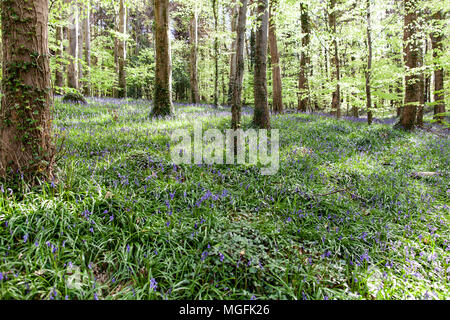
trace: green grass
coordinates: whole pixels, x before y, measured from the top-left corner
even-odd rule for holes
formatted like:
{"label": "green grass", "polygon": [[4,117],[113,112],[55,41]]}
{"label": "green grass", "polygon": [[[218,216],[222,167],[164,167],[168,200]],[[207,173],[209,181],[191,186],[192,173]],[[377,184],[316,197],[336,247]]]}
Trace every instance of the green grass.
{"label": "green grass", "polygon": [[[57,181],[30,190],[23,186],[21,191],[12,191],[7,184],[0,184],[0,299],[363,299],[446,299],[450,298],[449,281],[450,242],[449,221],[449,139],[420,131],[410,133],[394,130],[391,126],[380,124],[374,126],[315,115],[297,114],[273,116],[271,126],[280,130],[280,171],[274,176],[260,176],[258,166],[240,165],[171,165],[169,151],[170,131],[182,127],[192,130],[193,120],[202,119],[204,128],[228,129],[231,114],[225,110],[206,107],[178,106],[173,119],[149,119],[150,104],[140,101],[96,100],[84,107],[56,102],[55,121],[58,144],[64,141],[62,157],[58,164]],[[444,175],[415,180],[409,175],[415,171],[440,171]],[[250,125],[251,115],[243,115],[244,128]],[[351,191],[319,196],[345,187]],[[118,116],[115,122],[111,110],[115,110]]]}

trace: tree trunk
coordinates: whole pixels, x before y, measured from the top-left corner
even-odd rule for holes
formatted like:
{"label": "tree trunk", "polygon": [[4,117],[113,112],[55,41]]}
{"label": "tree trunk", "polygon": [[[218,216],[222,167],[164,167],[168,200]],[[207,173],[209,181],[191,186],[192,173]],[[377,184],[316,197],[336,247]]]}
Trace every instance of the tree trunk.
{"label": "tree trunk", "polygon": [[190,29],[190,81],[191,103],[195,104],[199,103],[198,75],[198,67],[197,56],[198,50],[197,39],[198,35],[197,18],[197,13],[195,9],[191,16]]}
{"label": "tree trunk", "polygon": [[398,125],[399,126],[406,130],[413,130],[416,120],[416,114],[420,99],[420,87],[419,78],[414,69],[419,66],[419,47],[417,43],[413,38],[416,32],[417,14],[417,9],[418,11],[416,0],[404,0],[405,8],[404,25],[403,48],[404,59],[406,68],[404,104]]}
{"label": "tree trunk", "polygon": [[17,176],[22,176],[25,182],[32,184],[41,179],[53,179],[54,148],[51,139],[52,122],[51,117],[52,94],[51,89],[51,74],[49,64],[48,33],[48,0],[42,0],[28,1],[24,0],[1,1],[1,16],[3,51],[3,60],[2,95],[0,118],[0,176],[12,180]]}
{"label": "tree trunk", "polygon": [[277,43],[276,32],[276,27],[274,19],[274,14],[275,10],[274,5],[277,6],[277,0],[271,0],[270,4],[269,13],[269,43],[271,59],[272,71],[272,79],[273,111],[276,113],[282,113],[283,111],[282,90],[281,71],[279,63],[279,55]]}
{"label": "tree trunk", "polygon": [[[426,96],[425,95],[425,76],[423,71],[420,71],[420,74],[418,75],[419,79],[419,103],[416,116],[416,125],[419,127],[423,127],[423,119],[425,103]],[[423,52],[423,48],[419,47],[419,51],[418,60],[419,67],[423,67],[423,66],[425,62],[425,52]],[[420,42],[424,44],[423,40],[426,40],[421,37]]]}
{"label": "tree trunk", "polygon": [[79,46],[78,45],[78,11],[77,6],[73,4],[70,0],[65,1],[70,4],[70,12],[68,29],[69,49],[69,63],[67,73],[68,88],[77,89],[79,88],[78,70],[78,66],[77,62]]}
{"label": "tree trunk", "polygon": [[169,0],[154,0],[155,26],[155,48],[156,52],[155,71],[154,106],[152,110],[152,116],[163,116],[172,115],[174,112],[171,95],[172,93],[172,87],[171,82],[172,74],[171,57],[169,31]]}
{"label": "tree trunk", "polygon": [[125,38],[127,31],[127,26],[126,22],[127,16],[127,11],[124,5],[124,0],[120,0],[119,15],[119,28],[120,38],[118,41],[118,98],[126,98],[127,96],[126,71],[125,66],[126,68],[126,53],[127,51],[126,46],[126,42]]}
{"label": "tree trunk", "polygon": [[213,11],[214,21],[214,31],[215,29],[214,38],[214,59],[215,67],[214,88],[214,106],[218,106],[218,92],[219,70],[219,53],[218,32],[218,19],[217,6],[217,2],[216,0],[212,0]]}
{"label": "tree trunk", "polygon": [[367,120],[369,125],[373,124],[372,123],[372,109],[371,86],[372,62],[372,51],[371,28],[371,19],[370,4],[370,0],[366,0],[366,7],[367,29],[367,44],[368,52],[367,69],[365,72],[365,77],[366,99],[366,107],[368,116]]}
{"label": "tree trunk", "polygon": [[266,129],[270,128],[270,114],[268,106],[267,87],[267,60],[268,38],[268,22],[269,18],[268,7],[268,0],[258,0],[257,19],[256,17],[257,25],[255,40],[254,75],[254,117],[253,121],[256,126],[262,129]]}
{"label": "tree trunk", "polygon": [[80,89],[84,87],[83,76],[83,54],[84,46],[83,48],[84,40],[84,34],[82,31],[83,20],[81,19],[84,14],[84,4],[82,3],[78,3],[78,14],[77,23],[78,27],[77,31],[78,37],[77,63],[78,76],[78,89]]}
{"label": "tree trunk", "polygon": [[[228,88],[228,104],[231,105],[232,103],[232,98],[233,84],[235,79],[236,73],[236,50],[237,52],[236,45],[237,41],[234,37],[231,45],[230,66],[229,90]],[[239,6],[238,4],[234,4],[232,10],[232,14],[231,27],[232,37],[236,33],[238,20]]]}
{"label": "tree trunk", "polygon": [[[445,106],[444,83],[444,70],[441,64],[437,60],[443,55],[444,51],[443,41],[444,39],[444,33],[442,27],[438,26],[436,31],[432,32],[430,35],[433,53],[434,65],[434,81],[435,85],[434,90],[434,100],[435,104],[434,109],[434,118],[441,122],[444,118],[444,116],[437,116],[437,115],[445,112]],[[443,21],[443,15],[442,11],[438,11],[433,15],[434,23]]]}
{"label": "tree trunk", "polygon": [[337,0],[330,0],[330,3],[329,24],[332,29],[332,39],[334,54],[332,57],[332,63],[334,66],[334,70],[333,74],[332,81],[336,81],[336,88],[332,95],[332,109],[336,109],[336,117],[339,119],[341,116],[341,111],[340,107],[341,103],[340,91],[340,87],[339,83],[340,79],[340,64],[338,52],[336,17],[337,16],[336,3]]}
{"label": "tree trunk", "polygon": [[248,0],[242,0],[238,10],[239,13],[236,31],[236,66],[235,75],[234,79],[232,83],[232,97],[231,101],[232,109],[232,116],[231,127],[235,130],[240,128],[241,118],[241,114],[242,100],[241,102],[243,80],[244,70],[244,56],[245,34],[247,7]]}
{"label": "tree trunk", "polygon": [[91,96],[90,72],[91,64],[91,50],[90,43],[91,39],[90,26],[90,13],[91,15],[90,8],[90,2],[89,0],[86,6],[86,18],[84,19],[83,28],[84,38],[85,42],[84,53],[84,59],[86,66],[85,75],[86,81],[84,85],[84,94],[87,96]]}
{"label": "tree trunk", "polygon": [[[57,61],[55,73],[55,93],[58,94],[62,94],[64,85],[63,67],[62,63],[63,59],[63,52],[64,48],[63,43],[64,38],[63,35],[63,26],[57,25],[56,28],[56,39],[58,48],[57,49],[56,53]],[[61,13],[60,18],[62,20],[62,14]]]}
{"label": "tree trunk", "polygon": [[301,3],[301,27],[303,36],[302,41],[302,48],[300,61],[299,86],[298,109],[299,110],[306,113],[308,101],[308,97],[304,97],[305,94],[308,93],[308,70],[309,60],[308,51],[310,40],[310,29],[308,11],[308,7],[305,3]]}

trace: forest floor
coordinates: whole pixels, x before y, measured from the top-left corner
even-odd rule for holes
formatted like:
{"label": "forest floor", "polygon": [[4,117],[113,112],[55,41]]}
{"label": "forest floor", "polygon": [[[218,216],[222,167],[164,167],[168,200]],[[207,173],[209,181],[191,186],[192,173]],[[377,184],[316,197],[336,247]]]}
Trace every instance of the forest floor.
{"label": "forest floor", "polygon": [[[173,165],[169,158],[170,131],[180,128],[192,128],[193,119],[202,120],[204,128],[227,129],[230,121],[230,110],[201,106],[176,106],[176,116],[171,119],[149,119],[150,104],[144,101],[93,99],[85,106],[63,104],[57,98],[55,110],[55,124],[59,145],[64,141],[58,164],[58,180],[36,189],[17,191],[0,184],[0,299],[384,299],[450,299],[449,163],[450,159],[450,139],[422,130],[411,133],[393,129],[391,125],[378,123],[369,127],[364,123],[308,114],[291,114],[272,116],[272,127],[280,130],[280,170],[273,176],[261,176],[258,165]],[[439,175],[417,178],[413,172],[439,172]],[[243,115],[244,129],[250,126],[251,114]]]}

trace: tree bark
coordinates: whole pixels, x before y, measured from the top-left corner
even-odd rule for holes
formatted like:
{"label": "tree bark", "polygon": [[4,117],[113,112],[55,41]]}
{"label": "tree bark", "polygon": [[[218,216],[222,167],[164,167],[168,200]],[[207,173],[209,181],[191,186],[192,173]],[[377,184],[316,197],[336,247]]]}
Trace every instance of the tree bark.
{"label": "tree bark", "polygon": [[215,68],[214,87],[214,106],[218,106],[218,92],[219,72],[219,52],[218,31],[218,19],[217,6],[217,2],[216,0],[212,0],[212,5],[214,20],[214,57]]}
{"label": "tree bark", "polygon": [[84,85],[84,94],[87,96],[91,96],[90,72],[91,64],[91,47],[90,43],[91,41],[90,22],[91,12],[90,7],[91,5],[89,0],[86,6],[86,17],[83,23],[83,29],[85,45],[84,50],[84,60],[86,65],[85,74],[86,81]]}
{"label": "tree bark", "polygon": [[339,83],[340,79],[340,64],[338,52],[337,33],[337,29],[336,22],[337,18],[336,5],[337,0],[330,0],[329,24],[332,29],[332,42],[334,51],[334,55],[332,57],[332,63],[334,66],[334,71],[332,75],[332,81],[337,81],[335,90],[332,95],[332,109],[335,109],[337,119],[341,118],[341,111],[340,104],[341,106],[340,87]]}
{"label": "tree bark", "polygon": [[372,114],[372,109],[371,86],[372,62],[372,50],[371,27],[371,19],[370,4],[370,0],[366,0],[366,8],[367,30],[366,29],[367,37],[367,46],[368,52],[367,69],[365,72],[365,77],[366,99],[366,106],[368,117],[367,116],[368,125],[371,125],[373,117]]}
{"label": "tree bark", "polygon": [[73,4],[70,0],[65,1],[70,4],[69,11],[70,9],[68,32],[69,48],[68,46],[69,54],[69,63],[67,71],[67,75],[68,87],[74,89],[78,89],[79,87],[78,70],[78,66],[77,62],[79,46],[78,45],[78,13],[77,6]]}
{"label": "tree bark", "polygon": [[14,180],[16,176],[23,177],[25,182],[32,184],[41,179],[53,179],[54,149],[51,138],[52,123],[51,114],[52,97],[51,86],[51,75],[49,63],[48,34],[48,0],[36,0],[31,2],[24,0],[7,0],[1,2],[1,16],[3,51],[3,60],[2,95],[0,118],[0,177],[4,177],[9,180]]}
{"label": "tree bark", "polygon": [[125,38],[127,31],[127,26],[126,22],[127,16],[127,10],[124,5],[124,0],[120,0],[119,13],[119,28],[120,38],[118,41],[118,94],[118,98],[127,98],[126,68],[126,42]]}
{"label": "tree bark", "polygon": [[303,36],[302,41],[302,48],[300,60],[299,85],[298,110],[306,113],[308,102],[308,97],[303,97],[304,94],[308,93],[308,75],[309,55],[308,51],[310,40],[310,29],[308,11],[308,7],[305,3],[301,3],[301,27]]}
{"label": "tree bark", "polygon": [[257,25],[255,39],[254,84],[254,116],[253,121],[256,126],[262,129],[266,129],[270,128],[270,114],[268,106],[267,87],[267,62],[268,40],[268,27],[269,21],[268,4],[268,0],[258,0],[257,19],[256,17]]}
{"label": "tree bark", "polygon": [[84,14],[84,4],[82,3],[78,3],[78,12],[77,23],[78,27],[77,31],[78,39],[77,61],[78,81],[78,89],[80,89],[84,87],[83,76],[83,54],[84,46],[83,48],[84,40],[84,34],[82,31],[83,20],[82,17]]}
{"label": "tree bark", "polygon": [[169,31],[169,0],[154,0],[155,28],[155,48],[156,52],[155,71],[154,106],[152,110],[152,116],[163,116],[172,115],[174,112],[171,95],[172,93],[172,86],[171,82],[172,74],[171,57]]}
{"label": "tree bark", "polygon": [[[233,84],[235,79],[236,71],[236,47],[237,39],[234,37],[232,41],[231,47],[230,64],[230,76],[229,81],[228,100],[228,104],[231,105],[232,103],[232,98]],[[234,4],[232,10],[231,29],[232,35],[233,37],[236,32],[237,28],[238,17],[239,11],[239,5],[235,3]]]}
{"label": "tree bark", "polygon": [[420,79],[414,69],[419,66],[419,48],[417,39],[413,39],[417,28],[417,0],[404,0],[405,9],[404,24],[403,47],[403,51],[406,70],[405,81],[405,88],[404,103],[398,126],[406,130],[410,130],[414,129],[416,118],[417,108],[420,102]]}
{"label": "tree bark", "polygon": [[[437,116],[437,115],[445,112],[445,106],[444,83],[444,70],[442,66],[439,62],[439,58],[443,55],[444,51],[443,43],[444,37],[444,33],[441,26],[435,27],[435,31],[430,34],[431,41],[433,53],[434,65],[434,85],[435,83],[434,92],[434,100],[435,104],[434,109],[434,118],[441,122],[445,118],[442,116]],[[442,11],[438,11],[433,15],[434,23],[443,21],[443,15]]]}
{"label": "tree bark", "polygon": [[197,104],[201,100],[199,99],[198,78],[198,61],[197,57],[198,51],[198,43],[197,36],[198,38],[197,13],[195,9],[191,16],[190,27],[190,81],[191,103]]}
{"label": "tree bark", "polygon": [[241,120],[241,114],[242,100],[241,102],[243,80],[244,70],[244,56],[245,34],[247,7],[248,0],[241,0],[241,4],[238,10],[239,13],[236,31],[236,66],[235,75],[234,79],[232,83],[232,97],[231,101],[232,109],[232,116],[231,127],[235,130],[240,128]]}
{"label": "tree bark", "polygon": [[281,72],[279,61],[279,55],[277,42],[276,31],[276,26],[274,18],[274,14],[275,10],[274,5],[277,6],[277,0],[271,0],[270,4],[269,13],[269,43],[271,59],[272,71],[272,89],[273,111],[276,113],[283,113],[282,89]]}
{"label": "tree bark", "polygon": [[[57,94],[61,94],[63,93],[62,89],[64,86],[63,66],[62,64],[64,48],[63,43],[64,38],[63,35],[63,26],[57,25],[56,28],[56,39],[58,48],[57,49],[56,53],[57,61],[55,73],[55,93]],[[63,20],[62,14],[61,14],[59,19]]]}

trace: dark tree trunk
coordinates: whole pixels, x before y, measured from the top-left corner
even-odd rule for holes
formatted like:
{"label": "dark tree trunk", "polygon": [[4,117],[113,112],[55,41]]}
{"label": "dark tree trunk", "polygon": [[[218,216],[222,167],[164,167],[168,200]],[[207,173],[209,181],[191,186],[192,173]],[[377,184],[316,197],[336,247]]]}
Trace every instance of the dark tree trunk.
{"label": "dark tree trunk", "polygon": [[276,9],[277,4],[277,0],[271,0],[270,4],[269,13],[269,43],[271,59],[272,73],[272,89],[273,111],[276,113],[283,113],[282,87],[281,74],[281,70],[279,62],[279,55],[277,42],[276,31],[276,27],[274,14]]}
{"label": "dark tree trunk", "polygon": [[191,103],[195,104],[199,103],[198,74],[197,70],[198,66],[197,53],[198,53],[197,38],[198,34],[197,19],[197,12],[194,10],[191,17],[190,26],[190,66],[189,64],[190,72],[190,97]]}
{"label": "dark tree trunk", "polygon": [[48,33],[48,0],[36,0],[31,2],[25,0],[1,1],[1,15],[3,54],[2,96],[0,118],[0,176],[12,181],[17,173],[27,182],[32,184],[40,180],[53,178],[54,149],[51,139],[52,122],[51,117],[52,96],[51,87],[51,74],[49,64]]}
{"label": "dark tree trunk", "polygon": [[238,9],[239,13],[236,31],[236,67],[234,80],[232,83],[232,98],[231,102],[232,108],[232,116],[231,127],[235,130],[240,128],[241,122],[241,114],[242,100],[241,102],[243,80],[244,68],[244,56],[245,34],[247,7],[248,0],[242,0],[242,2]]}
{"label": "dark tree trunk", "polygon": [[420,49],[416,41],[414,41],[413,36],[416,32],[417,26],[417,0],[404,0],[405,8],[404,25],[403,48],[404,59],[407,73],[405,76],[405,88],[404,103],[398,126],[406,130],[410,130],[414,129],[416,118],[417,108],[420,102],[420,89],[419,76],[415,73],[410,73],[419,66]]}
{"label": "dark tree trunk", "polygon": [[[444,118],[443,116],[437,116],[437,115],[445,112],[445,106],[444,83],[444,70],[442,66],[436,60],[443,55],[444,51],[443,41],[444,39],[444,33],[442,27],[437,26],[435,31],[431,33],[430,37],[431,39],[433,53],[433,57],[435,61],[434,72],[435,83],[434,92],[434,99],[435,103],[434,110],[434,118],[440,121],[441,123]],[[443,15],[442,11],[437,11],[433,16],[434,24],[439,23],[443,20]]]}
{"label": "dark tree trunk", "polygon": [[152,112],[152,116],[163,116],[172,115],[174,112],[171,95],[172,93],[171,82],[172,72],[170,47],[169,28],[169,0],[154,0],[155,24],[155,47],[156,51],[155,72],[154,105]]}
{"label": "dark tree trunk", "polygon": [[301,27],[303,36],[302,41],[302,48],[300,62],[300,66],[299,81],[298,85],[299,87],[298,110],[305,112],[307,111],[308,97],[303,96],[308,93],[308,75],[309,55],[310,31],[309,17],[308,12],[308,7],[305,3],[301,3]]}
{"label": "dark tree trunk", "polygon": [[268,106],[267,85],[267,62],[268,40],[268,27],[269,21],[268,4],[268,0],[258,0],[257,19],[257,26],[255,38],[254,84],[254,116],[253,121],[256,126],[263,129],[267,129],[270,128],[270,114]]}

